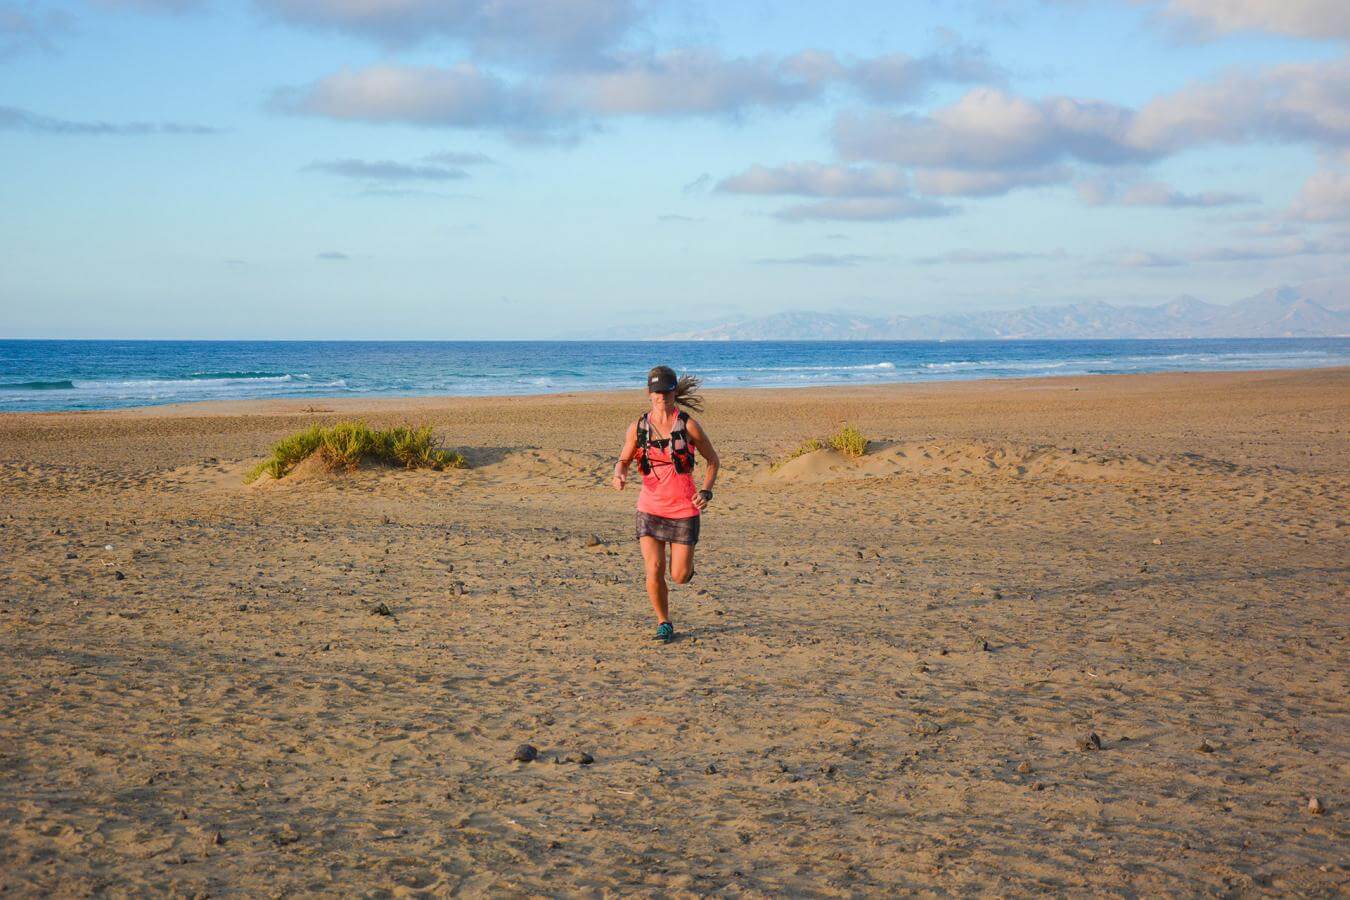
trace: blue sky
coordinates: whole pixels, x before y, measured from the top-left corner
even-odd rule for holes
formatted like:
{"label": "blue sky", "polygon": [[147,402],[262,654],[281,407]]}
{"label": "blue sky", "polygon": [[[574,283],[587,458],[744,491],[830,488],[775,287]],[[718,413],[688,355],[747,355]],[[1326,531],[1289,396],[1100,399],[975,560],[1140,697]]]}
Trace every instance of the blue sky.
{"label": "blue sky", "polygon": [[917,314],[1070,302],[1161,303],[1183,293],[1227,303],[1270,286],[1346,275],[1350,228],[1350,5],[1340,0],[958,0],[931,4],[742,2],[710,4],[628,0],[74,0],[0,3],[0,337],[547,339],[634,325],[677,331],[724,316],[803,310]]}

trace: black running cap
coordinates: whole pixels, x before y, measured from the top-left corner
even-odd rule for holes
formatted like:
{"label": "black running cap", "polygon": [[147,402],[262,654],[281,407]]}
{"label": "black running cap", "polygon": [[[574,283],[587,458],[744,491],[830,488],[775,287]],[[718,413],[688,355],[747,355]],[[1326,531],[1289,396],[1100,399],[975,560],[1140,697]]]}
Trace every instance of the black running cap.
{"label": "black running cap", "polygon": [[648,391],[665,393],[675,390],[677,386],[677,378],[674,372],[668,369],[656,370],[649,374],[647,385]]}

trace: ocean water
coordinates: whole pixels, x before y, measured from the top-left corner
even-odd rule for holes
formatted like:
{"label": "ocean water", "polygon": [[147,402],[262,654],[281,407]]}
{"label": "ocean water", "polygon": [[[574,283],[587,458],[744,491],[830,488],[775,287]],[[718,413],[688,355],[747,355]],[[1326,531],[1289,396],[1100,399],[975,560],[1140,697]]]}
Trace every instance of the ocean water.
{"label": "ocean water", "polygon": [[1318,339],[876,342],[404,342],[0,341],[0,412],[100,409],[219,399],[401,395],[500,395],[623,389],[641,391],[648,368],[661,363],[702,376],[707,387],[786,387],[1114,373],[1300,368],[1350,365],[1350,338]]}

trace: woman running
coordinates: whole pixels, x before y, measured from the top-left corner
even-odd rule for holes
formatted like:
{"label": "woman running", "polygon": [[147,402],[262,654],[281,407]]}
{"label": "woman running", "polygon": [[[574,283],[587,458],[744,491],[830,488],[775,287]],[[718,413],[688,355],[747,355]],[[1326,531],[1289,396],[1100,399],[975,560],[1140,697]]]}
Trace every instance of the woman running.
{"label": "woman running", "polygon": [[[637,457],[642,482],[637,504],[637,534],[645,564],[647,592],[658,621],[656,639],[669,643],[675,634],[669,613],[666,574],[668,545],[672,580],[685,585],[694,575],[694,549],[699,537],[700,515],[712,498],[719,467],[719,458],[703,428],[678,406],[701,413],[703,399],[696,393],[701,381],[689,374],[678,378],[670,367],[658,366],[649,371],[647,385],[651,408],[629,427],[613,478],[614,489],[624,490],[630,463]],[[701,491],[694,488],[694,452],[695,447],[707,463]]]}

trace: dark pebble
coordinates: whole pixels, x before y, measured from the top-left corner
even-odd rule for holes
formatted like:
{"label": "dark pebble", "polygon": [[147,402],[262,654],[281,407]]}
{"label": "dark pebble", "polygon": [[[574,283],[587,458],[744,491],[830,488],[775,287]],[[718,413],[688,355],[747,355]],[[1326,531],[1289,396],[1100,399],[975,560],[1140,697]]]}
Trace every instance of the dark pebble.
{"label": "dark pebble", "polygon": [[126,579],[124,573],[119,570],[114,572],[114,576],[115,580],[120,581]]}
{"label": "dark pebble", "polygon": [[77,559],[79,554],[72,552],[67,552],[65,559],[70,560]]}
{"label": "dark pebble", "polygon": [[520,762],[531,762],[538,758],[538,750],[532,745],[524,743],[517,746],[513,754],[513,759]]}
{"label": "dark pebble", "polygon": [[581,751],[571,751],[564,758],[564,762],[577,764],[585,766],[590,765],[594,762],[594,758],[588,753]]}
{"label": "dark pebble", "polygon": [[383,616],[391,616],[393,615],[391,610],[386,603],[381,602],[372,609],[372,614]]}
{"label": "dark pebble", "polygon": [[282,826],[273,832],[272,837],[273,841],[279,846],[285,846],[296,843],[300,840],[300,835],[293,826],[288,824]]}
{"label": "dark pebble", "polygon": [[1082,737],[1077,740],[1077,746],[1080,751],[1093,751],[1102,749],[1102,743],[1100,738],[1095,732],[1091,732],[1086,737]]}
{"label": "dark pebble", "polygon": [[710,775],[717,774],[718,770],[716,766],[710,763],[706,766],[704,770],[705,774]]}

